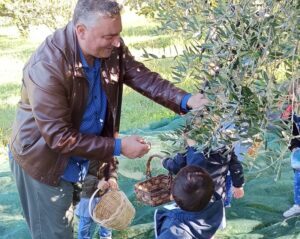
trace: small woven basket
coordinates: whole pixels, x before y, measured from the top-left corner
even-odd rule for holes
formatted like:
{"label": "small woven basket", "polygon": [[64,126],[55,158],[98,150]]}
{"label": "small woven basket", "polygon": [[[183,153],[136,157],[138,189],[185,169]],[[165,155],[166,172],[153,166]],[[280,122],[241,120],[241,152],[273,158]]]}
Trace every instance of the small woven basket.
{"label": "small woven basket", "polygon": [[109,191],[103,195],[98,203],[92,211],[91,205],[93,199],[99,190],[98,188],[94,193],[90,199],[89,204],[89,211],[90,215],[94,221],[100,224],[105,227],[116,230],[123,230],[127,228],[131,223],[135,215],[135,209],[131,203],[128,199],[124,192],[115,190]]}
{"label": "small woven basket", "polygon": [[171,191],[171,186],[172,178],[171,174],[167,175],[162,174],[154,177],[152,177],[151,172],[150,163],[151,165],[151,160],[156,157],[162,159],[163,157],[159,155],[153,155],[151,156],[150,156],[147,162],[146,169],[146,180],[135,184],[135,190],[136,198],[141,202],[147,205],[154,206],[158,206],[166,203],[171,201],[170,197]]}

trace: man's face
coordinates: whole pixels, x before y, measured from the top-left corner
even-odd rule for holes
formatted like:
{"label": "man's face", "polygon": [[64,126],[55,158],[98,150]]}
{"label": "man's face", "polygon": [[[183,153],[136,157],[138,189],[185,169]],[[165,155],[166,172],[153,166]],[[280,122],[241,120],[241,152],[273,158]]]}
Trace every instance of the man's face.
{"label": "man's face", "polygon": [[120,33],[122,30],[121,15],[116,15],[112,17],[104,16],[99,16],[95,24],[91,27],[87,27],[83,25],[76,26],[76,31],[80,46],[83,52],[86,57],[106,58],[110,57],[110,56],[114,47],[120,47]]}

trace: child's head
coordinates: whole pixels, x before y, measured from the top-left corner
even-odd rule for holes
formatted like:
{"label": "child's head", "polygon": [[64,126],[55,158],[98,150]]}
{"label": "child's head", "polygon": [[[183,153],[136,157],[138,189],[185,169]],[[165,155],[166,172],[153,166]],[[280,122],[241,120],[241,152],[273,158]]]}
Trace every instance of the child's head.
{"label": "child's head", "polygon": [[180,170],[174,179],[172,183],[171,192],[175,202],[182,209],[188,211],[199,211],[206,207],[210,200],[212,196],[214,189],[214,185],[212,179],[208,173],[202,168],[197,166],[190,165],[185,167]]}

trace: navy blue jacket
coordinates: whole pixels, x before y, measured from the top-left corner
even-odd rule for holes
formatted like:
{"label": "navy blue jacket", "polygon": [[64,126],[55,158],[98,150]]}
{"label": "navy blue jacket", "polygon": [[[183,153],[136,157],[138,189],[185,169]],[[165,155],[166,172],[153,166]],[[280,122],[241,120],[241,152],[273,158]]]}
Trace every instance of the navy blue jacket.
{"label": "navy blue jacket", "polygon": [[196,212],[191,212],[182,210],[179,208],[169,210],[164,208],[156,210],[154,218],[155,222],[155,235],[157,239],[208,239],[212,237],[220,226],[223,216],[223,204],[220,196],[216,194],[214,198],[203,210]]}
{"label": "navy blue jacket", "polygon": [[[299,136],[300,122],[300,116],[294,115],[293,116],[293,120],[292,135],[295,136]],[[291,151],[295,148],[299,148],[300,146],[300,141],[298,137],[294,137],[293,139],[292,137],[289,148]]]}
{"label": "navy blue jacket", "polygon": [[176,154],[174,158],[167,158],[163,160],[163,167],[170,171],[172,174],[177,174],[179,170],[187,165],[194,165],[202,167],[208,171],[214,182],[215,186],[215,191],[219,194],[224,198],[225,196],[225,182],[226,176],[229,170],[232,179],[233,187],[243,187],[244,182],[243,168],[241,162],[237,158],[233,150],[228,154],[224,157],[225,149],[221,150],[215,151],[210,152],[208,156],[207,156],[201,152],[199,152],[193,147],[187,147],[187,151],[184,153],[180,153]]}

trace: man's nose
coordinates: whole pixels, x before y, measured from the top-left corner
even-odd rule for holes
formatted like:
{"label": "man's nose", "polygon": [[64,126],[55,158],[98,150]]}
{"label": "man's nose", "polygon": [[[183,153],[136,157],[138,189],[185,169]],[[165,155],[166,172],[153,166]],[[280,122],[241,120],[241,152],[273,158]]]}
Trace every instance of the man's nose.
{"label": "man's nose", "polygon": [[116,36],[112,43],[113,46],[116,47],[120,47],[120,43],[121,39],[120,41],[120,36]]}

